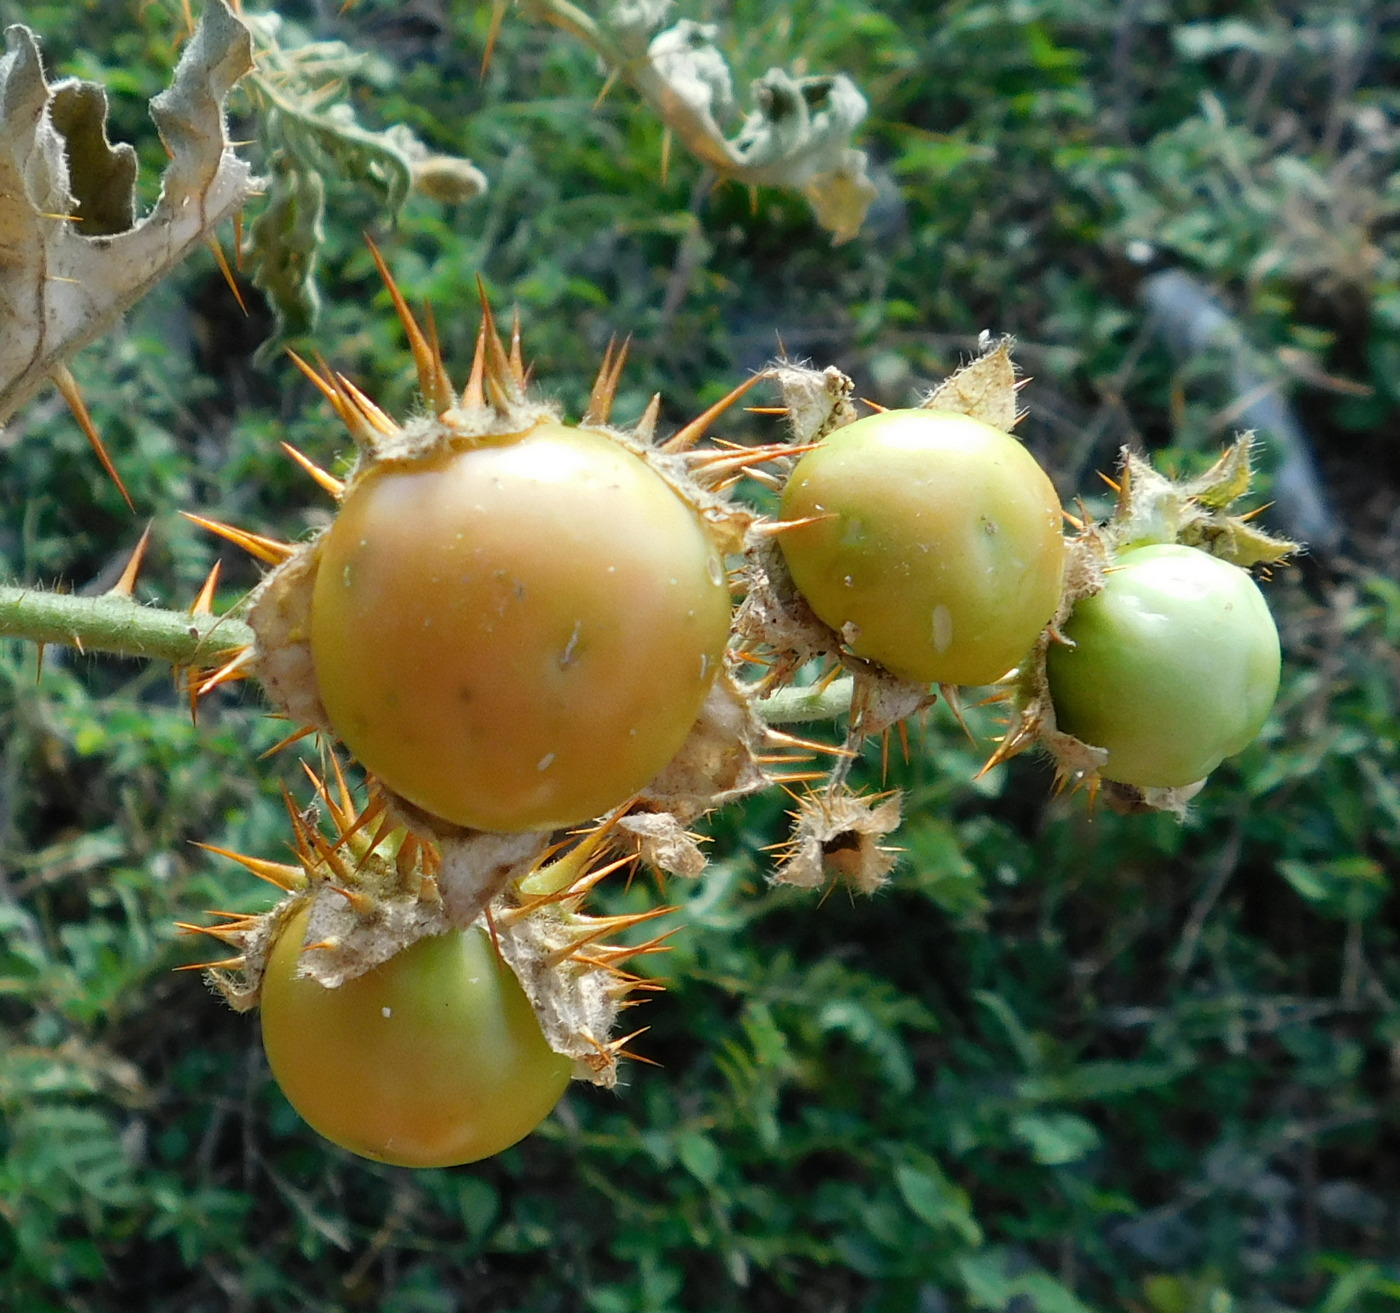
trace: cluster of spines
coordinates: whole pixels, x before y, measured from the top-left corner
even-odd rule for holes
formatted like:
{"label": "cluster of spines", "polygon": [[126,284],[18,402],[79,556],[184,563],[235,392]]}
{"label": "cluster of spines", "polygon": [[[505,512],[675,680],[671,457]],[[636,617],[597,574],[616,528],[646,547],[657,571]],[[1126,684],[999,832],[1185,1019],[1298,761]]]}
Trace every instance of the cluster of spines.
{"label": "cluster of spines", "polygon": [[[382,898],[400,896],[430,905],[441,900],[435,882],[441,859],[436,844],[395,826],[381,797],[372,791],[367,805],[357,808],[338,761],[333,758],[330,784],[307,766],[317,805],[302,811],[284,794],[293,834],[291,861],[275,861],[204,843],[197,847],[232,861],[279,890],[285,897],[269,912],[253,914],[212,909],[212,924],[178,923],[181,932],[213,938],[233,950],[232,955],[189,965],[181,969],[208,971],[217,987],[238,974],[250,975],[253,993],[269,941],[292,911],[323,889],[344,899],[359,919],[372,924]],[[675,911],[665,905],[634,913],[589,916],[580,909],[590,893],[605,877],[636,862],[635,855],[613,856],[615,814],[581,835],[568,838],[545,852],[535,866],[485,912],[483,922],[500,950],[501,939],[548,911],[554,941],[531,965],[547,972],[574,970],[601,972],[617,1008],[633,1004],[628,996],[661,990],[661,984],[624,968],[624,963],[665,951],[669,931],[635,944],[617,942],[617,937]],[[574,1037],[615,1063],[639,1030],[616,1040],[589,1034]],[[340,944],[329,940],[303,945],[303,954],[336,949]]]}

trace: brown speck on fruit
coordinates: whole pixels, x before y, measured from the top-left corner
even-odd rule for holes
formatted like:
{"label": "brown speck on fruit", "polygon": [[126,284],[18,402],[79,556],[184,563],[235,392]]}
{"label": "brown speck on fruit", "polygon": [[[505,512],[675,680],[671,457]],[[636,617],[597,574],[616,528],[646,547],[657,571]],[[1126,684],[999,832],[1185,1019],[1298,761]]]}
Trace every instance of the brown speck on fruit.
{"label": "brown speck on fruit", "polygon": [[558,662],[561,669],[566,669],[571,666],[576,658],[578,645],[581,629],[581,621],[575,621],[572,631],[564,649],[559,655]]}

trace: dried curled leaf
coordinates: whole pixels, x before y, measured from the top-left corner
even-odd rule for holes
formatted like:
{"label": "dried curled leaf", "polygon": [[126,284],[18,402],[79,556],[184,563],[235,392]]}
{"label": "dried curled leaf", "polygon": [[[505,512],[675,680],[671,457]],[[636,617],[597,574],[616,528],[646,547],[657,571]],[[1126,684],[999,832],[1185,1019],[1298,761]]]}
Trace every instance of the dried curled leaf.
{"label": "dried curled leaf", "polygon": [[[283,151],[272,155],[266,202],[247,232],[246,262],[254,284],[267,298],[277,318],[279,327],[274,341],[302,336],[314,330],[320,311],[320,298],[315,279],[316,262],[324,237],[325,184],[320,173],[296,168]],[[262,348],[265,354],[275,345],[271,341]]]}
{"label": "dried curled leaf", "polygon": [[783,186],[804,192],[820,222],[839,244],[854,237],[878,191],[866,172],[866,154],[850,145],[851,138],[867,113],[867,102],[851,80],[843,75],[794,78],[780,69],[771,69],[752,86],[756,108],[747,117],[738,136],[729,143],[729,152],[740,164],[732,174],[751,184]]}
{"label": "dried curled leaf", "polygon": [[314,330],[320,305],[315,279],[317,256],[322,245],[327,183],[350,182],[369,194],[391,219],[397,216],[412,190],[453,204],[468,200],[487,190],[486,177],[466,159],[432,152],[402,123],[378,131],[362,126],[347,98],[351,80],[373,62],[371,57],[337,41],[310,41],[275,12],[246,17],[256,45],[257,69],[249,84],[262,111],[259,121],[259,143],[271,163],[266,202],[249,231],[245,254],[254,282],[267,297],[277,319],[277,330],[262,352]]}
{"label": "dried curled leaf", "polygon": [[135,159],[131,149],[106,142],[106,92],[94,83],[68,81],[50,85],[45,78],[34,33],[19,24],[6,30],[7,55],[0,59],[0,192],[7,200],[0,213],[0,311],[6,330],[0,337],[0,422],[6,420],[81,348],[108,330],[122,314],[248,199],[257,186],[248,165],[235,154],[226,136],[223,108],[228,92],[251,67],[250,34],[223,0],[211,0],[177,67],[171,86],[151,102],[151,113],[170,156],[159,201],[149,215],[135,221]]}
{"label": "dried curled leaf", "polygon": [[781,391],[793,439],[797,444],[818,441],[833,431],[855,421],[859,416],[852,401],[855,389],[854,382],[835,366],[829,366],[820,371],[790,360],[779,360],[772,367]]}
{"label": "dried curled leaf", "polygon": [[573,1060],[576,1077],[610,1089],[617,1083],[617,1058],[625,1041],[610,1039],[623,998],[635,987],[634,979],[587,952],[594,923],[606,926],[606,918],[595,922],[565,906],[546,907],[514,920],[505,914],[497,915],[497,940],[501,953],[527,995],[551,1049]]}
{"label": "dried curled leaf", "polygon": [[867,156],[850,142],[868,112],[867,100],[845,75],[796,77],[774,68],[753,84],[753,106],[732,138],[725,135],[725,124],[735,111],[731,74],[724,56],[714,44],[717,28],[685,19],[658,33],[669,5],[652,0],[615,0],[596,22],[580,13],[561,14],[557,7],[534,0],[518,0],[526,14],[564,27],[587,40],[641,95],[691,153],[726,179],[753,186],[779,186],[803,193],[819,221],[838,244],[855,236],[877,191],[867,174]]}

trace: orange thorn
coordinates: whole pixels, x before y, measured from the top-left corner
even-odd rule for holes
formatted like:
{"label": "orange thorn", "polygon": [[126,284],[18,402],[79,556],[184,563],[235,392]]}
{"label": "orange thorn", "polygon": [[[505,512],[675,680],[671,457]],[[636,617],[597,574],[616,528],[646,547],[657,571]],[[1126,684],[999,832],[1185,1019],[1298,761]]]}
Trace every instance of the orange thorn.
{"label": "orange thorn", "polygon": [[50,376],[63,397],[106,472],[120,492],[130,509],[134,512],[134,504],[105,448],[82,398],[77,382],[66,365],[59,364],[51,372]]}
{"label": "orange thorn", "polygon": [[[329,869],[330,873],[344,884],[353,884],[355,871],[337,850],[337,845],[333,843],[317,829],[308,828],[307,833],[317,859]],[[359,910],[361,905],[357,903],[346,894],[347,899]],[[346,892],[331,885],[338,892]]]}
{"label": "orange thorn", "polygon": [[313,726],[303,726],[284,738],[260,755],[259,761],[275,755],[279,752],[297,742],[317,732]]}
{"label": "orange thorn", "polygon": [[483,278],[478,273],[477,286],[482,313],[484,334],[485,364],[484,382],[489,400],[498,410],[505,410],[521,399],[522,388],[515,380],[510,360],[501,342]]}
{"label": "orange thorn", "polygon": [[304,760],[299,763],[304,773],[308,778],[314,790],[332,811],[334,819],[338,819],[338,810],[328,791],[326,783],[310,764]]}
{"label": "orange thorn", "polygon": [[173,968],[174,971],[193,971],[223,969],[228,970],[237,970],[246,965],[246,958],[241,954],[232,958],[188,964],[179,965]]}
{"label": "orange thorn", "polygon": [[324,377],[310,366],[302,357],[289,348],[287,353],[297,367],[317,388],[331,405],[337,415],[354,436],[354,430],[351,416],[347,410],[346,401],[342,394],[327,377]]}
{"label": "orange thorn", "polygon": [[326,886],[333,892],[342,896],[353,910],[360,916],[364,916],[371,912],[374,906],[374,899],[360,891],[334,884],[330,884]]}
{"label": "orange thorn", "polygon": [[660,414],[661,404],[661,393],[655,393],[651,398],[646,409],[634,428],[634,433],[639,441],[649,444],[653,442],[655,435],[655,429]]}
{"label": "orange thorn", "polygon": [[[617,81],[619,74],[618,69],[613,69],[608,74],[591,107],[595,111],[600,107]],[[662,181],[665,181],[665,171],[663,164]]]}
{"label": "orange thorn", "polygon": [[889,408],[866,398],[860,398],[861,402],[872,410],[877,413],[883,413],[887,412]]}
{"label": "orange thorn", "polygon": [[284,441],[279,444],[284,452],[294,460],[319,486],[336,500],[340,500],[345,490],[345,483],[312,461],[300,451]]}
{"label": "orange thorn", "polygon": [[766,737],[770,740],[790,746],[825,754],[852,759],[858,756],[858,752],[849,748],[805,739],[792,735],[769,726],[766,730]]}
{"label": "orange thorn", "polygon": [[[425,300],[423,308],[424,320],[424,331],[433,356],[441,366],[442,360],[441,344],[432,308],[431,303]],[[451,389],[449,384],[449,395],[451,395]]]}
{"label": "orange thorn", "polygon": [[[352,795],[338,757],[333,752],[330,757],[339,796],[341,814],[348,818],[355,818],[356,810]],[[369,817],[372,808],[376,816],[382,811],[385,805],[382,797],[373,800],[364,810],[361,817]]]}
{"label": "orange thorn", "polygon": [[[946,705],[969,741],[975,746],[976,740],[964,718],[957,686],[948,684],[940,684],[939,689]],[[905,759],[908,760],[908,746],[906,737],[905,746]],[[904,724],[900,722],[902,730]]]}
{"label": "orange thorn", "polygon": [[396,312],[406,332],[419,377],[420,390],[425,400],[433,406],[435,413],[440,414],[453,406],[455,397],[441,359],[423,333],[396,284],[386,262],[372,239],[367,234],[365,239],[373,259],[389,293]]}
{"label": "orange thorn", "polygon": [[828,521],[837,517],[837,512],[829,512],[818,515],[803,517],[795,520],[763,521],[754,524],[753,530],[756,534],[772,537],[803,527]]}
{"label": "orange thorn", "polygon": [[194,847],[232,860],[261,879],[287,892],[291,892],[304,888],[307,882],[305,871],[299,866],[265,860],[213,845],[194,841]]}
{"label": "orange thorn", "polygon": [[1098,476],[1110,489],[1116,493],[1121,493],[1121,484],[1113,479],[1102,471],[1096,471]]}
{"label": "orange thorn", "polygon": [[496,43],[500,32],[507,7],[508,0],[493,0],[491,19],[486,40],[479,76],[479,80],[484,80],[488,70]]}
{"label": "orange thorn", "polygon": [[190,615],[201,615],[212,614],[212,605],[221,571],[221,561],[216,560],[210,570],[194,601],[189,608]]}
{"label": "orange thorn", "polygon": [[256,558],[270,565],[279,565],[293,555],[296,549],[291,545],[248,532],[229,525],[190,513],[181,511],[181,515],[192,522],[238,546]]}
{"label": "orange thorn", "polygon": [[663,131],[663,136],[661,146],[660,173],[660,181],[663,186],[668,182],[669,167],[672,143],[672,133],[668,125]]}
{"label": "orange thorn", "polygon": [[601,366],[595,379],[586,411],[581,423],[585,425],[605,424],[609,421],[622,371],[630,348],[630,339],[625,339],[619,348],[614,337],[608,343]]}
{"label": "orange thorn", "polygon": [[648,1031],[651,1027],[643,1027],[617,1040],[610,1041],[606,1047],[612,1051],[615,1056],[625,1056],[635,1061],[639,1061],[654,1066],[661,1066],[655,1061],[630,1052],[625,1049],[625,1045]]}
{"label": "orange thorn", "polygon": [[524,366],[523,359],[521,333],[521,317],[518,305],[513,308],[509,357],[509,362],[513,378],[521,390],[525,389],[527,382],[527,372]]}
{"label": "orange thorn", "polygon": [[151,525],[148,524],[130,557],[118,581],[107,592],[108,596],[132,597],[138,574],[148,547],[152,530]]}
{"label": "orange thorn", "polygon": [[220,243],[216,237],[210,236],[207,243],[215,258],[216,262],[240,309],[246,318],[249,313],[248,308]]}
{"label": "orange thorn", "polygon": [[344,375],[335,373],[335,382],[353,405],[364,417],[375,430],[386,436],[393,435],[398,431],[398,427],[390,417]]}
{"label": "orange thorn", "polygon": [[733,389],[728,394],[686,425],[660,446],[662,450],[672,452],[685,450],[693,446],[703,436],[705,431],[714,420],[758,383],[767,379],[769,375],[767,371],[760,371]]}
{"label": "orange thorn", "polygon": [[486,324],[484,319],[479,326],[471,370],[468,380],[463,389],[460,404],[466,411],[484,407],[486,403],[484,386],[486,345]]}
{"label": "orange thorn", "polygon": [[752,468],[746,468],[744,473],[751,479],[774,492],[781,492],[785,485],[784,480],[770,472]]}
{"label": "orange thorn", "polygon": [[203,682],[197,689],[197,695],[203,697],[222,684],[235,681],[247,677],[244,669],[253,659],[253,648],[249,646],[240,651],[236,656]]}
{"label": "orange thorn", "polygon": [[324,874],[316,864],[315,857],[310,844],[310,838],[306,820],[289,791],[284,784],[282,791],[284,806],[292,825],[294,851],[298,860],[310,879],[323,880]]}
{"label": "orange thorn", "polygon": [[745,447],[737,444],[717,443],[719,450],[710,448],[682,452],[691,472],[697,476],[712,480],[717,476],[725,476],[736,470],[747,474],[750,467],[812,450],[816,443],[797,446],[785,443]]}

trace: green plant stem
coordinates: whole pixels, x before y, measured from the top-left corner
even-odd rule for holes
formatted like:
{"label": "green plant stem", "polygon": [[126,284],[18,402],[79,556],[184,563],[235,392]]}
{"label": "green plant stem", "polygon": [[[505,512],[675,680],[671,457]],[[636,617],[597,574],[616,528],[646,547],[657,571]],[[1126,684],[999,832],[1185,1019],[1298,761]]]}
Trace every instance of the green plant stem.
{"label": "green plant stem", "polygon": [[[31,588],[0,586],[0,638],[19,639],[41,644],[63,644],[87,652],[98,651],[136,658],[165,660],[179,666],[210,667],[222,664],[238,651],[253,644],[254,632],[244,621],[232,616],[199,615],[143,605],[123,596],[108,594],[94,597],[78,596]],[[800,723],[840,717],[849,711],[852,693],[851,679],[841,678],[823,687],[784,687],[754,704],[759,717],[771,724]]]}
{"label": "green plant stem", "polygon": [[849,713],[853,691],[853,683],[850,677],[841,677],[824,686],[788,687],[780,689],[755,704],[755,711],[768,724],[790,724],[837,718]]}
{"label": "green plant stem", "polygon": [[242,621],[232,617],[195,614],[146,606],[120,595],[78,596],[15,586],[0,586],[0,637],[22,639],[41,644],[65,644],[85,652],[98,651],[139,658],[164,660],[180,666],[209,667],[223,664],[233,653],[253,643],[253,631]]}

